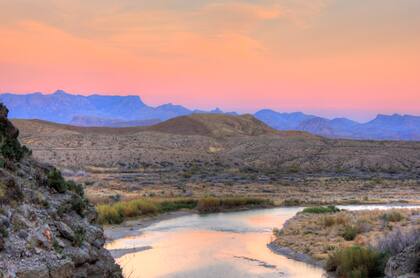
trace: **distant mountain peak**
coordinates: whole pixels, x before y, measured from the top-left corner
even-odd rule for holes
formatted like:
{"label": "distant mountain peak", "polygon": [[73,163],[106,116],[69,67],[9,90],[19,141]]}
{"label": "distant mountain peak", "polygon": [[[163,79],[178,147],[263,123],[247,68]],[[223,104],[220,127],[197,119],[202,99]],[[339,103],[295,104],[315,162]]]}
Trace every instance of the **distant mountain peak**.
{"label": "distant mountain peak", "polygon": [[71,95],[68,93],[63,90],[57,90],[52,94],[55,95]]}

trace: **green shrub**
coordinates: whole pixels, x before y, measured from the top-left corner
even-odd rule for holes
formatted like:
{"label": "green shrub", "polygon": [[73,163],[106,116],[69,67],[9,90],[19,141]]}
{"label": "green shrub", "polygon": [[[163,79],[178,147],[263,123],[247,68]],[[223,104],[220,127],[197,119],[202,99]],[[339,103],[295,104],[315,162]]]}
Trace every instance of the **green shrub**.
{"label": "green shrub", "polygon": [[333,251],[328,258],[325,268],[328,271],[335,272],[338,277],[351,278],[383,277],[387,257],[383,254],[371,249],[359,246],[353,246]]}
{"label": "green shrub", "polygon": [[74,234],[73,245],[79,247],[81,246],[85,238],[85,233],[86,233],[84,229],[80,227],[81,228],[76,229],[75,233]]}
{"label": "green shrub", "polygon": [[63,246],[62,248],[56,239],[54,239],[53,242],[53,247],[54,249],[57,253],[62,254],[63,248]]}
{"label": "green shrub", "polygon": [[326,213],[333,213],[338,212],[341,210],[335,206],[319,206],[317,207],[309,207],[304,209],[303,212],[304,213],[313,213],[317,214]]}
{"label": "green shrub", "polygon": [[7,238],[9,235],[8,231],[2,224],[0,227],[0,234],[3,238]]}
{"label": "green shrub", "polygon": [[71,201],[71,208],[75,211],[81,216],[85,215],[84,214],[84,210],[86,209],[87,205],[87,200],[79,196],[72,196]]}
{"label": "green shrub", "polygon": [[68,190],[69,190],[76,193],[77,194],[82,197],[84,196],[84,190],[82,185],[80,184],[78,184],[73,181],[68,181],[66,182],[67,186]]}
{"label": "green shrub", "polygon": [[358,231],[356,227],[352,226],[345,226],[344,231],[342,235],[342,236],[346,241],[350,241],[354,240],[358,233]]}
{"label": "green shrub", "polygon": [[27,147],[23,148],[20,144],[16,139],[13,139],[7,138],[1,147],[0,151],[5,158],[16,161],[20,161],[28,150]]}
{"label": "green shrub", "polygon": [[49,172],[47,178],[47,183],[49,187],[54,188],[57,192],[62,193],[64,193],[68,188],[67,184],[63,177],[62,176],[60,171],[54,168],[54,169]]}

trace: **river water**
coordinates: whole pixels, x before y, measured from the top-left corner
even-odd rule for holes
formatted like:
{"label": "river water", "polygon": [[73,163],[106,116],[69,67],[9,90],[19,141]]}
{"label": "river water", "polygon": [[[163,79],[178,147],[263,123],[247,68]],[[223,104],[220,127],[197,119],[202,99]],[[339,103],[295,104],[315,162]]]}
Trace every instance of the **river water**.
{"label": "river water", "polygon": [[[274,208],[237,212],[221,213],[205,215],[194,214],[161,221],[136,231],[134,236],[127,236],[108,243],[105,248],[112,250],[118,264],[123,268],[124,276],[132,278],[174,277],[185,278],[215,278],[260,277],[264,278],[277,277],[302,277],[307,278],[324,276],[323,270],[304,263],[295,261],[274,253],[266,246],[272,239],[272,229],[276,227],[281,228],[284,222],[299,212],[303,208]],[[371,206],[349,206],[341,207],[349,210],[372,209],[387,209],[392,207],[373,205]]]}

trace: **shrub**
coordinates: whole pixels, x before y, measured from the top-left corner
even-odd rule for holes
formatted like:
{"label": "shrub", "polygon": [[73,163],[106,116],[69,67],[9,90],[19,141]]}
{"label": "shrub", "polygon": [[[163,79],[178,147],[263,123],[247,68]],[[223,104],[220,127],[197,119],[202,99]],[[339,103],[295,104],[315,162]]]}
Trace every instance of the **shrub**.
{"label": "shrub", "polygon": [[63,246],[62,248],[56,239],[54,239],[53,242],[53,247],[56,252],[60,254],[62,254],[63,250]]}
{"label": "shrub", "polygon": [[78,184],[73,181],[68,181],[66,182],[68,190],[75,192],[77,194],[82,197],[84,196],[84,190],[82,185],[80,184]]}
{"label": "shrub", "polygon": [[383,277],[385,266],[387,259],[385,255],[372,249],[358,246],[352,246],[335,251],[329,255],[325,268],[327,271],[331,271],[336,273],[338,277],[352,278],[355,277]]}
{"label": "shrub", "polygon": [[84,229],[80,227],[81,228],[76,229],[75,233],[74,234],[73,245],[79,247],[81,246],[85,238],[85,233],[86,233]]}
{"label": "shrub", "polygon": [[47,178],[47,183],[49,187],[54,188],[57,192],[62,193],[64,193],[67,189],[68,187],[66,182],[62,176],[59,170],[58,170],[54,168],[54,169],[49,172]]}
{"label": "shrub", "polygon": [[399,222],[404,219],[404,217],[401,213],[396,210],[391,210],[387,212],[386,212],[382,215],[382,219],[383,219],[388,222]]}
{"label": "shrub", "polygon": [[356,227],[347,225],[349,226],[345,226],[344,231],[342,235],[342,236],[346,241],[350,241],[354,240],[358,233],[358,231]]}
{"label": "shrub", "polygon": [[2,225],[0,227],[0,234],[3,238],[7,238],[9,235],[7,228]]}
{"label": "shrub", "polygon": [[341,210],[335,206],[319,206],[317,207],[309,207],[304,209],[303,212],[304,213],[313,213],[317,214],[326,213],[333,213],[338,212]]}
{"label": "shrub", "polygon": [[3,156],[8,159],[16,161],[20,161],[28,150],[25,146],[25,148],[21,147],[20,143],[15,139],[13,139],[7,138],[0,149]]}
{"label": "shrub", "polygon": [[420,239],[420,229],[413,228],[409,230],[403,231],[400,229],[396,229],[380,239],[378,241],[375,247],[380,251],[390,256],[394,256],[404,250],[405,248],[414,244]]}
{"label": "shrub", "polygon": [[83,213],[87,206],[87,200],[79,196],[72,196],[71,201],[71,208],[75,211],[81,216],[85,215]]}

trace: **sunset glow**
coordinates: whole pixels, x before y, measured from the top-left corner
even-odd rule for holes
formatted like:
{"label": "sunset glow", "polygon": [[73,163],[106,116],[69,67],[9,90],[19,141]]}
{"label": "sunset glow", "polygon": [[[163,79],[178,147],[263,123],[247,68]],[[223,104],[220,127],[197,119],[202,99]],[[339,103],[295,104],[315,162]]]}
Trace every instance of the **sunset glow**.
{"label": "sunset glow", "polygon": [[50,93],[60,88],[72,93],[137,94],[148,104],[157,105],[167,102],[177,103],[193,108],[207,109],[216,107],[243,112],[253,112],[261,108],[270,108],[280,111],[303,111],[328,116],[346,116],[363,121],[378,113],[401,113],[420,114],[420,1],[406,0],[339,1],[335,0],[275,0],[239,1],[145,0],[94,0],[90,1],[40,0],[0,0],[0,91],[22,93],[41,91]]}

